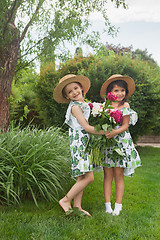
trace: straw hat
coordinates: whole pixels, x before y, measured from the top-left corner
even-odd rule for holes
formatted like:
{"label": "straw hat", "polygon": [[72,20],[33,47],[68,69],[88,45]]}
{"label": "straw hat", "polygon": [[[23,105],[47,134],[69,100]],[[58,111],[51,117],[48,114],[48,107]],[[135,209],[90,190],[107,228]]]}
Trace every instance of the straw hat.
{"label": "straw hat", "polygon": [[104,99],[104,95],[106,95],[106,91],[109,84],[114,81],[118,80],[122,80],[126,82],[128,86],[128,92],[129,90],[127,97],[129,97],[134,93],[135,89],[135,85],[134,81],[131,77],[127,76],[125,76],[118,74],[114,74],[105,81],[102,86],[100,92],[101,97]]}
{"label": "straw hat", "polygon": [[82,85],[84,96],[88,91],[89,89],[91,84],[89,79],[87,77],[79,75],[69,74],[60,79],[58,84],[55,88],[53,94],[53,98],[59,103],[69,103],[70,101],[70,99],[66,99],[63,95],[62,92],[65,86],[69,84],[69,83],[76,82],[80,83]]}

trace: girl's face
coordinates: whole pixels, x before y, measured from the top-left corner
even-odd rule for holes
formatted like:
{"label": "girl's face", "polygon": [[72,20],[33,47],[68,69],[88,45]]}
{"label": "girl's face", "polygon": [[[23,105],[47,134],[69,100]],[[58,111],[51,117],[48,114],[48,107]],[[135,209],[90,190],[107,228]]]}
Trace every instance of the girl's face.
{"label": "girl's face", "polygon": [[66,98],[71,100],[83,102],[83,95],[82,90],[83,90],[79,84],[74,82],[69,84],[65,87],[64,91],[65,91]]}
{"label": "girl's face", "polygon": [[117,98],[116,100],[117,102],[121,102],[126,96],[126,92],[125,88],[119,86],[115,84],[111,91]]}

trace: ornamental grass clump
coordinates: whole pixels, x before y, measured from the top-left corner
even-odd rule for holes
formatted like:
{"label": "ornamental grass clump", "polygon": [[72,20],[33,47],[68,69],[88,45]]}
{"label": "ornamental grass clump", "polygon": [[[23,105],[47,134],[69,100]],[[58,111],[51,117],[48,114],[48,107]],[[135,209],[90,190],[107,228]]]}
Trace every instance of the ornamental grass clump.
{"label": "ornamental grass clump", "polygon": [[44,131],[33,128],[31,130],[29,127],[22,130],[18,128],[10,129],[5,133],[1,134],[0,139],[0,200],[1,204],[8,203],[6,204],[20,203],[23,198],[32,198],[38,207],[38,199],[42,198],[48,201],[52,201],[57,199],[60,192],[63,191],[63,184],[68,181],[70,176],[69,171],[69,163],[70,155],[67,136],[63,133],[62,133],[60,128],[50,128]]}

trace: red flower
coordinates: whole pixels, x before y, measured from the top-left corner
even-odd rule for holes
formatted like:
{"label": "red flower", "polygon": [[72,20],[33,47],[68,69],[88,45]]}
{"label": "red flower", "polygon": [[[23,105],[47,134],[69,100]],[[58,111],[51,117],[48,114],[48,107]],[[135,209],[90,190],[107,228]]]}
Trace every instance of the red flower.
{"label": "red flower", "polygon": [[122,123],[123,119],[123,115],[121,111],[117,110],[114,110],[110,112],[110,116],[114,118],[115,121],[118,125],[118,123]]}
{"label": "red flower", "polygon": [[111,101],[115,101],[117,98],[114,94],[110,92],[110,93],[107,94],[107,98]]}
{"label": "red flower", "polygon": [[93,103],[88,103],[88,104],[91,110],[93,107]]}

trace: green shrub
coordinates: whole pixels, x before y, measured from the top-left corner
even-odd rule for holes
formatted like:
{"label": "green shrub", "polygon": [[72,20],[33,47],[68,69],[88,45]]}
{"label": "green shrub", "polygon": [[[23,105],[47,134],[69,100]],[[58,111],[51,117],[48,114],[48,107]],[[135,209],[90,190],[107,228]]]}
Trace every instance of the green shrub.
{"label": "green shrub", "polygon": [[105,56],[106,53],[100,55],[90,56],[86,57],[78,56],[68,61],[60,66],[59,70],[55,71],[54,70],[50,71],[51,70],[44,71],[43,75],[40,80],[38,84],[39,91],[38,98],[42,103],[40,107],[41,111],[41,115],[45,119],[45,123],[51,125],[57,125],[62,126],[67,108],[67,104],[58,104],[54,101],[52,96],[54,87],[56,86],[60,78],[69,73],[83,75],[87,76],[91,81],[91,87],[89,91],[86,96],[89,100],[98,102],[102,100],[100,96],[100,89],[105,80],[113,74],[117,74],[127,75],[131,76],[134,80],[136,85],[136,90],[129,100],[131,108],[132,108],[138,113],[139,119],[137,124],[133,127],[131,127],[131,132],[134,139],[135,140],[140,136],[147,134],[153,130],[158,128],[159,120],[157,114],[159,110],[160,91],[160,67],[151,67],[150,64],[144,61],[136,59],[133,60],[130,56],[123,56],[115,55],[112,51],[110,52],[107,51],[107,56]]}
{"label": "green shrub", "polygon": [[32,120],[32,124],[43,127],[43,125],[41,125],[41,121],[39,119],[37,108],[35,87],[37,83],[38,76],[35,71],[31,68],[32,69],[23,70],[20,72],[22,73],[17,76],[17,74],[12,84],[12,88],[10,100],[10,118],[11,122],[13,122],[15,126],[22,125],[20,126],[26,127]]}
{"label": "green shrub", "polygon": [[29,127],[22,130],[18,128],[9,129],[8,132],[1,134],[0,141],[0,199],[1,203],[20,203],[25,198],[32,198],[37,206],[38,204],[38,199],[43,198],[49,201],[57,199],[59,194],[64,190],[65,183],[69,182],[70,176],[69,171],[70,165],[69,166],[70,154],[67,136],[58,128],[50,128],[45,131],[34,128],[30,129]]}
{"label": "green shrub", "polygon": [[52,66],[48,66],[48,68],[44,69],[43,70],[40,75],[36,88],[37,97],[36,99],[39,116],[44,126],[48,127],[51,126],[58,126],[62,127],[63,123],[64,123],[64,119],[67,107],[67,104],[58,104],[53,98],[53,90],[57,83],[61,77],[58,71],[56,72],[53,68]]}

